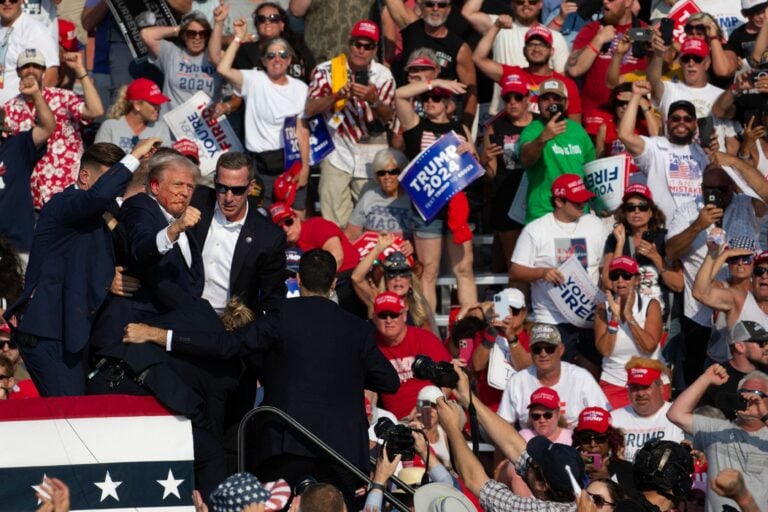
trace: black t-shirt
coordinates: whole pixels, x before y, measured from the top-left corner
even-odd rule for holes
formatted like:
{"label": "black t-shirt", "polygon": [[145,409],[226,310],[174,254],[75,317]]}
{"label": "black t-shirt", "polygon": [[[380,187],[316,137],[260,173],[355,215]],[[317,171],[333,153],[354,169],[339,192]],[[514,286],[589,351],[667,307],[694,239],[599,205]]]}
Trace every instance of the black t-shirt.
{"label": "black t-shirt", "polygon": [[460,122],[453,120],[446,123],[435,123],[425,118],[421,118],[418,124],[414,127],[403,132],[403,136],[405,144],[405,153],[409,160],[413,160],[422,150],[422,140],[426,134],[429,139],[437,140],[443,135],[453,130],[461,137],[465,139],[465,134],[463,126]]}
{"label": "black t-shirt", "polygon": [[402,63],[407,62],[409,55],[415,50],[422,47],[428,47],[435,51],[440,69],[440,78],[450,80],[454,80],[458,79],[457,68],[457,62],[458,52],[463,42],[461,38],[449,30],[446,36],[441,38],[432,37],[426,34],[424,27],[424,21],[420,19],[408,25],[402,30],[403,50]]}
{"label": "black t-shirt", "polygon": [[757,37],[758,33],[748,33],[746,27],[747,27],[746,23],[733,30],[724,48],[733,51],[738,57],[745,58],[751,56]]}
{"label": "black t-shirt", "polygon": [[518,141],[520,134],[525,127],[514,125],[507,115],[503,112],[490,123],[494,133],[490,136],[491,142],[503,148],[505,153],[496,157],[496,176],[494,180],[493,195],[491,202],[491,224],[494,230],[503,231],[521,228],[524,226],[508,217],[508,213],[524,175],[524,170],[518,159],[519,155]]}
{"label": "black t-shirt", "polygon": [[739,382],[746,374],[734,368],[729,361],[722,365],[726,370],[729,378],[727,382],[720,386],[709,385],[697,406],[699,407],[704,406],[710,406],[715,407],[721,410],[729,420],[734,420],[736,416],[735,410],[724,407],[719,407],[718,396],[727,393],[736,394]]}

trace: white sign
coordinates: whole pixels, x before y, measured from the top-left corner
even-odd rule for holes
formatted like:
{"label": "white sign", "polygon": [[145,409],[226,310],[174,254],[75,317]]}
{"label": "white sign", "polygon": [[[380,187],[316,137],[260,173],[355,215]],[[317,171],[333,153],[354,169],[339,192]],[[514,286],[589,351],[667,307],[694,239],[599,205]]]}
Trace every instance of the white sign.
{"label": "white sign", "polygon": [[597,287],[578,260],[576,256],[571,256],[558,268],[564,277],[564,283],[559,286],[553,286],[548,292],[551,299],[555,304],[559,312],[567,319],[568,323],[580,328],[589,328],[593,327],[596,303],[604,301],[604,295]]}
{"label": "white sign", "polygon": [[229,151],[242,152],[243,148],[241,143],[225,116],[214,118],[213,105],[209,96],[199,91],[188,100],[162,117],[176,139],[187,138],[195,142],[199,151],[200,169],[203,176],[211,174],[215,169],[216,163],[220,155]]}
{"label": "white sign", "polygon": [[487,375],[487,381],[490,386],[497,389],[504,390],[508,381],[516,372],[510,361],[509,346],[507,340],[499,335],[491,350]]}
{"label": "white sign", "polygon": [[630,158],[626,153],[620,154],[595,160],[584,165],[584,182],[587,188],[597,196],[592,201],[592,207],[598,215],[608,212],[612,212],[622,204],[622,198],[627,184]]}

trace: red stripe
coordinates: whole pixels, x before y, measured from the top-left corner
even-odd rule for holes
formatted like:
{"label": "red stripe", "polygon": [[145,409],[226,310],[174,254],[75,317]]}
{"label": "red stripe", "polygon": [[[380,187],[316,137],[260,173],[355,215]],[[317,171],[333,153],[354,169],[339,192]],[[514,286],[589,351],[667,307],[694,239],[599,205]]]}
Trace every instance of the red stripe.
{"label": "red stripe", "polygon": [[161,405],[154,397],[121,395],[94,395],[90,396],[45,398],[33,398],[21,400],[8,400],[0,401],[0,421],[20,421],[71,418],[126,417],[139,416],[162,416],[174,414]]}

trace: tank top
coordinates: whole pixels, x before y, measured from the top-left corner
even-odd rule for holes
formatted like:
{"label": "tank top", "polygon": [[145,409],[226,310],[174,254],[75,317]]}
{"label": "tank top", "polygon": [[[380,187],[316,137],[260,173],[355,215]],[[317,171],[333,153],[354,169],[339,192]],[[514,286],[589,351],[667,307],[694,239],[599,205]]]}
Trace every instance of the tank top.
{"label": "tank top", "polygon": [[411,160],[415,158],[420,152],[427,148],[444,134],[452,130],[455,131],[458,136],[462,141],[466,141],[465,133],[461,122],[455,120],[451,120],[446,123],[435,123],[423,117],[416,126],[403,132],[403,136],[405,144],[405,154]]}
{"label": "tank top", "polygon": [[457,70],[457,58],[459,49],[464,41],[457,35],[449,30],[446,36],[441,38],[432,37],[426,34],[424,26],[424,21],[420,19],[408,25],[401,31],[403,40],[403,48],[402,61],[407,62],[408,58],[413,51],[422,47],[427,47],[435,51],[438,63],[441,68],[440,73],[440,78],[448,80],[454,80],[458,79]]}

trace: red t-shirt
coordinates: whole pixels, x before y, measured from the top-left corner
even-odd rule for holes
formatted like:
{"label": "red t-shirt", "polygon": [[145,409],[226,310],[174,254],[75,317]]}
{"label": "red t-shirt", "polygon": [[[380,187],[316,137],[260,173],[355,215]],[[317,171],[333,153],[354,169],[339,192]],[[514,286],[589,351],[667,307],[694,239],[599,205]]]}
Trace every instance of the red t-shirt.
{"label": "red t-shirt", "polygon": [[545,81],[551,79],[557,79],[564,83],[568,94],[568,108],[565,110],[567,115],[579,114],[582,113],[582,104],[579,90],[575,82],[570,78],[562,74],[555,71],[549,75],[536,75],[531,73],[524,68],[502,64],[503,74],[501,83],[504,83],[504,81],[509,74],[518,74],[526,79],[529,91],[533,97],[529,101],[529,110],[535,113],[539,113],[538,104],[538,89],[540,84]]}
{"label": "red t-shirt", "polygon": [[[598,54],[589,70],[585,74],[581,92],[583,103],[583,111],[587,112],[608,103],[610,96],[610,90],[605,84],[605,80],[616,45],[627,29],[631,28],[631,24],[616,25],[616,33],[607,52]],[[573,51],[587,48],[583,51],[593,51],[586,47],[602,27],[601,21],[593,21],[584,26],[575,38],[573,45]],[[620,75],[637,70],[644,70],[647,66],[646,58],[638,59],[633,57],[630,50],[624,58],[620,68]],[[640,22],[641,27],[648,27],[646,23]]]}
{"label": "red t-shirt", "polygon": [[40,395],[31,379],[25,379],[17,382],[14,388],[8,396],[9,399],[18,399],[39,398]]}
{"label": "red t-shirt", "polygon": [[302,222],[301,230],[297,244],[303,252],[313,249],[317,249],[322,248],[329,239],[336,237],[340,239],[344,256],[343,262],[337,272],[341,272],[355,268],[359,262],[360,258],[358,251],[352,245],[339,227],[334,223],[320,217],[313,217]]}
{"label": "red t-shirt", "polygon": [[429,380],[414,379],[411,367],[417,355],[425,355],[436,361],[451,361],[451,357],[438,337],[431,332],[417,327],[408,326],[406,334],[403,340],[395,346],[384,345],[380,333],[376,332],[376,342],[380,350],[393,366],[397,372],[400,380],[399,390],[393,394],[379,394],[379,406],[391,412],[399,419],[407,416],[416,405],[418,394],[423,387],[431,384]]}

